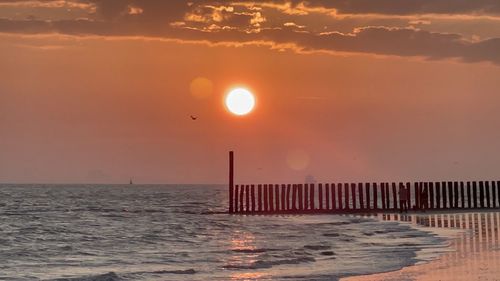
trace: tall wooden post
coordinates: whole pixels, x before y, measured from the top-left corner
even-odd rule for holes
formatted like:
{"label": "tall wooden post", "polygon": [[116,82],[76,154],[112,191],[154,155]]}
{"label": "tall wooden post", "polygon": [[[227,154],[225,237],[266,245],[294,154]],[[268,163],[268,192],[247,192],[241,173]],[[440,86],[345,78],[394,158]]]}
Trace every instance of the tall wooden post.
{"label": "tall wooden post", "polygon": [[314,201],[315,197],[315,185],[316,184],[312,183],[308,186],[310,186],[310,209],[313,210],[315,209],[315,202],[314,204],[315,200]]}
{"label": "tall wooden post", "polygon": [[296,202],[297,190],[297,185],[295,184],[293,184],[292,197],[292,210],[296,210],[297,208]]}
{"label": "tall wooden post", "polygon": [[342,194],[342,183],[338,183],[337,187],[338,203],[338,209],[341,210],[343,209]]}
{"label": "tall wooden post", "polygon": [[473,205],[472,204],[471,187],[471,182],[469,181],[468,180],[466,184],[467,188],[467,199],[468,203],[467,207],[469,208],[472,208]]}
{"label": "tall wooden post", "polygon": [[419,184],[420,183],[416,182],[414,184],[414,188],[415,204],[415,209],[419,209],[420,207],[420,189]]}
{"label": "tall wooden post", "polygon": [[386,198],[387,202],[386,205],[387,209],[390,209],[390,198],[389,187],[389,183],[386,183],[386,191],[385,189],[386,194]]}
{"label": "tall wooden post", "polygon": [[496,208],[496,200],[497,202],[496,191],[495,182],[493,181],[491,182],[492,194],[492,207],[495,208]]}
{"label": "tall wooden post", "polygon": [[332,183],[331,186],[331,198],[332,206],[332,210],[336,210],[337,209],[336,204],[336,191],[335,189],[336,187],[334,183]]}
{"label": "tall wooden post", "polygon": [[373,183],[373,209],[376,210],[378,209],[378,196],[377,183]]}
{"label": "tall wooden post", "polygon": [[272,212],[274,211],[274,206],[273,201],[274,203],[273,196],[273,184],[269,184],[269,190],[268,188],[269,196],[269,211]]}
{"label": "tall wooden post", "polygon": [[462,180],[460,183],[460,188],[461,204],[461,208],[464,209],[465,209],[465,190],[464,183]]}
{"label": "tall wooden post", "polygon": [[251,211],[254,212],[256,211],[255,196],[255,187],[253,183],[251,186]]}
{"label": "tall wooden post", "polygon": [[323,188],[322,183],[319,183],[318,186],[318,202],[319,210],[323,210]]}
{"label": "tall wooden post", "polygon": [[484,202],[484,183],[485,182],[481,181],[479,183],[479,197],[480,207],[483,208],[485,207]]}
{"label": "tall wooden post", "polygon": [[[275,211],[280,211],[280,199],[279,194],[280,196],[279,189],[279,184],[275,184]],[[282,205],[281,208],[283,207]]]}
{"label": "tall wooden post", "polygon": [[291,197],[290,199],[291,188],[291,184],[287,184],[286,189],[286,208],[287,210],[291,210],[290,203]]}
{"label": "tall wooden post", "polygon": [[441,185],[442,189],[443,203],[443,208],[447,208],[447,202],[446,187],[446,182],[442,182],[442,187]]}
{"label": "tall wooden post", "polygon": [[434,209],[434,187],[433,182],[429,182],[428,184],[429,190],[428,188],[429,194],[428,192],[429,196],[430,202],[429,201],[430,207],[430,209]]}
{"label": "tall wooden post", "polygon": [[473,199],[474,205],[473,203],[474,208],[477,208],[478,207],[477,200],[477,182],[475,181],[473,182],[472,183],[472,189],[473,195]]}
{"label": "tall wooden post", "polygon": [[303,186],[302,184],[298,184],[298,207],[301,212],[303,209]]}
{"label": "tall wooden post", "polygon": [[412,208],[411,207],[411,184],[412,183],[408,182],[406,183],[407,193],[406,191],[407,196],[407,199],[408,209]]}
{"label": "tall wooden post", "polygon": [[264,184],[263,187],[263,200],[264,210],[266,213],[269,209],[268,199],[268,188],[267,184]]}
{"label": "tall wooden post", "polygon": [[246,206],[245,210],[246,212],[250,212],[250,195],[249,193],[250,189],[249,185],[246,185],[245,188],[245,208]]}
{"label": "tall wooden post", "polygon": [[287,185],[283,184],[281,186],[281,208],[283,211],[288,210],[288,206],[287,197],[285,197],[286,191],[286,186]]}
{"label": "tall wooden post", "polygon": [[500,181],[496,181],[497,196],[498,198],[499,206],[500,208]]}
{"label": "tall wooden post", "polygon": [[385,187],[385,183],[381,183],[381,191],[382,205],[382,209],[385,210],[386,210],[386,198]]}
{"label": "tall wooden post", "polygon": [[458,182],[455,181],[453,184],[454,194],[454,208],[459,208],[459,202],[458,198],[459,200],[459,195]]}
{"label": "tall wooden post", "polygon": [[262,204],[262,185],[260,184],[258,184],[257,189],[258,189],[257,198],[258,212],[259,212],[263,211]]}
{"label": "tall wooden post", "polygon": [[234,195],[233,190],[234,192],[234,155],[233,151],[229,151],[229,213],[234,213],[234,207],[233,203],[234,203],[233,199]]}
{"label": "tall wooden post", "polygon": [[305,183],[307,184],[304,184],[304,208],[306,211],[309,207],[309,184]]}

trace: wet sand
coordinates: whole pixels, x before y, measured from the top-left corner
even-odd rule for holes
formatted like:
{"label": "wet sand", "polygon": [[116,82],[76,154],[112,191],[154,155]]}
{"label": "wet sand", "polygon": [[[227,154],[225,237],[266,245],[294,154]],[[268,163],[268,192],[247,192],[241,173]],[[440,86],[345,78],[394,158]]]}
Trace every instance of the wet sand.
{"label": "wet sand", "polygon": [[395,215],[381,215],[381,219],[406,221],[416,227],[450,237],[451,241],[449,251],[432,261],[407,267],[398,271],[362,276],[358,276],[340,279],[344,281],[397,281],[414,280],[418,281],[441,280],[460,281],[479,280],[483,281],[500,280],[500,257],[499,238],[500,212],[476,212],[472,213],[444,214],[423,214],[403,216]]}

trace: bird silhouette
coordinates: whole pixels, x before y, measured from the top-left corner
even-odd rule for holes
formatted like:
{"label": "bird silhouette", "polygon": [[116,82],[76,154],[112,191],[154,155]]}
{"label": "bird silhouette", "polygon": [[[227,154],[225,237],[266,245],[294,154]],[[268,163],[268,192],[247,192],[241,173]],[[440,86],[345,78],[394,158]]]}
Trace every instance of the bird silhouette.
{"label": "bird silhouette", "polygon": [[197,120],[198,117],[196,116],[190,115],[190,118],[193,120]]}

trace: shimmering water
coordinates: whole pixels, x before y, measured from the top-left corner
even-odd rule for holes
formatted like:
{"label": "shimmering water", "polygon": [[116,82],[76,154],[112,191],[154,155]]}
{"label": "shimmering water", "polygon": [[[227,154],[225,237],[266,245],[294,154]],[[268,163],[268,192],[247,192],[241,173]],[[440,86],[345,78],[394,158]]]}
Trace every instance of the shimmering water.
{"label": "shimmering water", "polygon": [[226,210],[227,201],[226,188],[222,186],[199,185],[0,185],[0,280],[250,280],[336,280],[340,277],[394,270],[419,261],[418,253],[443,246],[445,240],[430,233],[412,228],[409,224],[393,221],[384,221],[368,217],[331,215],[303,216],[233,216],[217,213]]}

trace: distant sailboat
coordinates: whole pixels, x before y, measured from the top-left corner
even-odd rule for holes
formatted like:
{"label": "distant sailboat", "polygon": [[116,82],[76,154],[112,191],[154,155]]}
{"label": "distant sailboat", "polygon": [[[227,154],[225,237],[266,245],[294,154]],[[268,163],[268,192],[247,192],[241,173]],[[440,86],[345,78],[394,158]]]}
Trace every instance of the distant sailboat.
{"label": "distant sailboat", "polygon": [[133,183],[132,179],[131,178],[129,184],[132,185]]}

